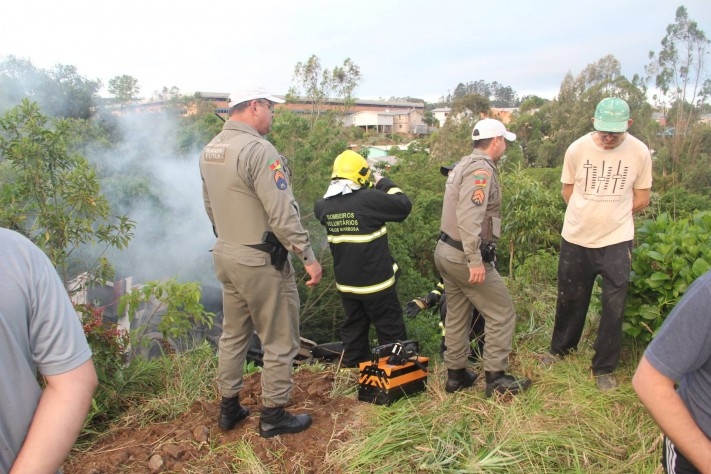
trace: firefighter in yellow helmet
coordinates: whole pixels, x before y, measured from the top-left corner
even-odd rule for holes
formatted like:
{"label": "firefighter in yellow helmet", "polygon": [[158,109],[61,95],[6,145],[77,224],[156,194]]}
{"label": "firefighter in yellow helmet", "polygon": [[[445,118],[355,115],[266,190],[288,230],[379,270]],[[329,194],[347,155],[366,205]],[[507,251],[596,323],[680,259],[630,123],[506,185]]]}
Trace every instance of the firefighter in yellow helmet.
{"label": "firefighter in yellow helmet", "polygon": [[408,197],[389,179],[372,172],[366,160],[356,152],[347,150],[335,158],[331,182],[323,198],[316,202],[314,208],[315,217],[326,227],[329,245],[333,258],[335,281],[345,312],[345,319],[340,329],[340,337],[344,344],[343,367],[356,367],[359,363],[370,359],[370,349],[368,335],[371,323],[375,327],[379,345],[388,344],[407,339],[402,310],[396,290],[396,279],[400,271],[389,250],[386,222],[402,222],[409,214],[412,206]]}

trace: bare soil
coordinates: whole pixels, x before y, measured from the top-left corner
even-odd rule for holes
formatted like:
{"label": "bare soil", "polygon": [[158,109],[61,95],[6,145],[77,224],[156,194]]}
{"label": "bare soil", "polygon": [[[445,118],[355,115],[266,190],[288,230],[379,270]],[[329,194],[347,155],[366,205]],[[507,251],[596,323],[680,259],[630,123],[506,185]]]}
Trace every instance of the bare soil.
{"label": "bare soil", "polygon": [[[294,376],[295,383],[288,409],[293,413],[309,413],[313,419],[313,425],[302,433],[277,436],[267,439],[259,437],[258,426],[261,397],[260,373],[256,373],[246,377],[241,403],[251,411],[250,416],[228,432],[221,431],[217,426],[219,399],[195,402],[186,413],[169,422],[143,427],[139,425],[111,429],[87,450],[73,452],[63,468],[65,474],[152,473],[186,472],[197,473],[263,472],[276,473],[339,473],[326,461],[329,454],[348,440],[350,428],[356,419],[358,406],[363,403],[356,400],[356,396],[331,397],[335,374],[331,371],[313,372],[301,369]],[[258,459],[257,468],[250,464],[243,451],[235,448],[241,442],[247,444]]]}

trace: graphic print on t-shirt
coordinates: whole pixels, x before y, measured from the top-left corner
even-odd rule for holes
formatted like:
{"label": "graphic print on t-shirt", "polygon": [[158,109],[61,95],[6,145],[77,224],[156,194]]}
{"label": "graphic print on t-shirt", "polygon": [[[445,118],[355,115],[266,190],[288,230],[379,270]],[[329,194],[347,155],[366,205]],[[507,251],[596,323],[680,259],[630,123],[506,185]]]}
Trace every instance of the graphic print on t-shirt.
{"label": "graphic print on t-shirt", "polygon": [[619,201],[622,196],[622,192],[625,188],[628,176],[629,166],[623,165],[622,160],[608,164],[606,161],[602,161],[599,167],[588,161],[582,166],[585,170],[585,187],[584,194],[586,199],[596,201]]}

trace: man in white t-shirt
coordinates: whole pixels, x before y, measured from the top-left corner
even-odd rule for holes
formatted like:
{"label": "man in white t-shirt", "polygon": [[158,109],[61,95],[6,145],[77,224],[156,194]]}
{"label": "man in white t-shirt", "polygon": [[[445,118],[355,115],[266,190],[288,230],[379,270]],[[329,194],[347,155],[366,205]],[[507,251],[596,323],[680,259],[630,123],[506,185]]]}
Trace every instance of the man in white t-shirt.
{"label": "man in white t-shirt", "polygon": [[629,281],[634,224],[633,214],[648,207],[652,182],[651,153],[645,144],[626,131],[632,123],[628,104],[620,98],[610,97],[598,102],[593,120],[594,131],[578,139],[569,146],[565,155],[561,180],[563,197],[567,205],[562,232],[562,238],[558,272],[558,295],[555,321],[550,350],[543,358],[544,364],[548,365],[576,350],[582,334],[595,280],[598,275],[602,278],[602,312],[592,360],[592,373],[601,392],[614,388],[617,384],[613,375],[620,358],[624,309]]}

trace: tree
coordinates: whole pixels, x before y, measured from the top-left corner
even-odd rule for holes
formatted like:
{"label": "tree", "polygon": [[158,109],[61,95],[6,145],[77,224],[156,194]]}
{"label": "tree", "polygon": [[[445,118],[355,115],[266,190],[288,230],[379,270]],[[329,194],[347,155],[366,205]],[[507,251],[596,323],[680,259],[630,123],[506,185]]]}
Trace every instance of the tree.
{"label": "tree", "polygon": [[539,108],[549,100],[538,97],[538,96],[534,95],[529,95],[522,98],[519,106],[519,110],[523,113],[523,112],[527,112]]}
{"label": "tree", "polygon": [[[51,121],[40,113],[38,105],[26,99],[0,117],[0,169],[6,174],[0,185],[0,226],[15,230],[27,236],[46,253],[66,282],[80,272],[87,271],[100,280],[110,279],[113,270],[102,254],[110,247],[125,248],[132,236],[133,224],[126,216],[117,216],[111,224],[109,204],[101,192],[94,168],[83,157],[69,153],[67,147],[69,124],[64,120]],[[90,245],[100,246],[98,255],[88,263],[77,262],[81,250]]]}
{"label": "tree", "polygon": [[502,227],[502,238],[498,243],[498,253],[504,265],[508,260],[508,275],[514,276],[514,267],[522,265],[526,258],[541,250],[556,253],[558,248],[565,209],[565,202],[560,198],[559,188],[543,185],[540,178],[531,172],[540,170],[526,170],[520,169],[501,173],[504,188],[506,191],[503,195],[503,208],[506,212]]}
{"label": "tree", "polygon": [[129,75],[119,75],[109,80],[108,87],[108,92],[116,98],[122,108],[126,105],[138,99],[138,95],[140,92],[140,87],[137,79]]}
{"label": "tree", "polygon": [[288,101],[295,101],[302,97],[306,98],[311,103],[313,119],[319,116],[325,103],[330,100],[334,99],[341,104],[341,113],[345,114],[354,102],[353,93],[361,81],[360,68],[349,58],[345,59],[342,66],[336,66],[331,70],[323,68],[318,57],[313,55],[304,63],[298,62],[295,67],[293,78],[295,85],[290,88],[287,98]]}
{"label": "tree", "polygon": [[164,101],[162,102],[175,101],[181,99],[180,89],[174,85],[170,88],[164,86],[161,91],[154,91],[152,99],[156,101]]}
{"label": "tree", "polygon": [[451,115],[456,117],[462,114],[473,118],[477,120],[482,116],[487,116],[491,109],[491,104],[488,97],[474,93],[472,94],[467,94],[454,100],[452,106]]}
{"label": "tree", "polygon": [[16,106],[25,98],[29,98],[40,106],[45,113],[52,117],[87,119],[93,116],[98,91],[102,85],[100,80],[90,80],[80,75],[75,67],[58,64],[51,70],[36,69],[30,61],[10,56],[0,62],[0,111]]}
{"label": "tree", "polygon": [[459,83],[455,89],[453,94],[447,96],[445,102],[452,104],[467,95],[479,95],[488,99],[494,107],[512,107],[516,106],[518,102],[516,93],[511,87],[502,85],[497,82],[488,83],[482,80],[474,81],[466,84]]}
{"label": "tree", "polygon": [[[662,134],[662,146],[669,150],[673,170],[682,171],[687,167],[696,168],[695,162],[699,153],[700,130],[696,118],[698,111],[704,109],[711,94],[711,81],[706,70],[706,60],[711,42],[695,21],[689,19],[686,7],[680,6],[676,11],[675,23],[668,25],[665,36],[661,42],[662,48],[658,54],[649,52],[650,63],[646,69],[647,73],[654,77],[658,93],[654,95],[654,99],[667,118],[668,122],[673,128],[672,133]],[[663,169],[664,174],[669,170]]]}
{"label": "tree", "polygon": [[[512,129],[524,132],[527,139],[526,161],[539,166],[553,167],[561,165],[566,148],[576,139],[592,130],[592,119],[597,103],[604,98],[612,96],[621,97],[628,102],[634,118],[633,132],[648,143],[654,133],[649,130],[651,126],[651,108],[646,101],[646,89],[642,81],[636,76],[629,80],[620,74],[621,67],[619,62],[614,56],[608,55],[588,65],[576,76],[569,72],[563,79],[558,96],[555,100],[544,103],[536,113],[537,122],[531,122],[529,114],[523,114],[510,125]],[[543,133],[532,133],[526,128],[531,125],[536,125]],[[528,125],[521,123],[523,119]]]}
{"label": "tree", "polygon": [[432,156],[436,161],[449,163],[471,153],[472,149],[471,135],[474,124],[483,116],[488,116],[490,111],[490,103],[487,97],[477,94],[466,94],[454,100],[450,114],[443,127],[430,137],[431,152]]}

